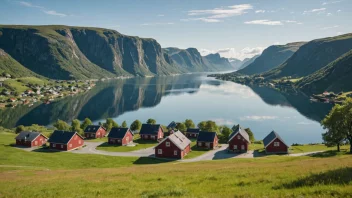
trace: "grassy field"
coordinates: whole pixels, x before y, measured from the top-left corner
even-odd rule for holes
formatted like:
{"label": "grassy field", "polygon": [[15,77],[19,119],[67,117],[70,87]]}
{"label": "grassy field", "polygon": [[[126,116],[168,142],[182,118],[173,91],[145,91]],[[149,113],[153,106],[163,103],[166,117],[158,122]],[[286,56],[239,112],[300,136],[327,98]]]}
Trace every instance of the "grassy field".
{"label": "grassy field", "polygon": [[198,148],[196,144],[196,139],[191,139],[191,142],[192,140],[190,147],[191,145],[191,152],[187,154],[184,158],[185,159],[189,159],[197,157],[203,154],[204,154],[209,151],[208,149]]}
{"label": "grassy field", "polygon": [[153,147],[157,145],[157,142],[155,141],[144,140],[137,138],[138,139],[134,139],[134,143],[137,143],[136,146],[125,146],[111,145],[106,142],[96,148],[97,150],[101,150],[113,152],[127,152],[139,150],[148,148]]}
{"label": "grassy field", "polygon": [[102,138],[92,139],[87,139],[84,141],[91,142],[107,142],[108,140],[108,138],[106,137]]}
{"label": "grassy field", "polygon": [[77,154],[66,152],[28,152],[13,148],[9,144],[13,142],[14,134],[6,133],[0,133],[0,197],[126,197],[270,197],[351,197],[352,187],[352,156],[341,153],[329,152],[311,157],[298,157],[276,156],[265,157],[258,159],[234,159],[210,161],[205,161],[194,163],[183,163],[175,162],[165,163],[161,161],[143,158],[121,157]]}
{"label": "grassy field", "polygon": [[13,91],[15,91],[19,93],[23,92],[29,89],[27,86],[23,85],[23,83],[19,82],[15,79],[9,79],[5,81],[4,82],[4,86],[9,88]]}

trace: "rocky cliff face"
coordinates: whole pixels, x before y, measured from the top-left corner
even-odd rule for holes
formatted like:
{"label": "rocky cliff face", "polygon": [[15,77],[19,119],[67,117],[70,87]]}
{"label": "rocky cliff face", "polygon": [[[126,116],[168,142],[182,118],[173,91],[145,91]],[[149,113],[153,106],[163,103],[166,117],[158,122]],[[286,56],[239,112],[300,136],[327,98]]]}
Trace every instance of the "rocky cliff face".
{"label": "rocky cliff face", "polygon": [[246,67],[238,71],[238,73],[248,75],[258,74],[262,73],[279,66],[283,63],[289,58],[304,44],[306,44],[304,42],[301,42],[297,43],[291,43],[284,45],[274,45],[269,47],[263,51],[263,53],[250,64]]}
{"label": "rocky cliff face", "polygon": [[219,53],[215,53],[217,54],[210,54],[206,56],[205,55],[205,59],[209,62],[208,63],[212,65],[212,67],[221,70],[229,70],[234,69],[233,67],[227,58],[225,58],[221,57]]}

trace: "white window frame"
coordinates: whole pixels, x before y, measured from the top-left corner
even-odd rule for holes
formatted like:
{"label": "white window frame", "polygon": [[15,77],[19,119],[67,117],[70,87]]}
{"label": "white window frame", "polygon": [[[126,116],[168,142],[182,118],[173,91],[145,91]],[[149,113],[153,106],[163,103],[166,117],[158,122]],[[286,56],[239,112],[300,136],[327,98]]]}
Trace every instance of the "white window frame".
{"label": "white window frame", "polygon": [[205,145],[208,147],[210,147],[210,143],[208,142],[207,141]]}
{"label": "white window frame", "polygon": [[279,147],[280,146],[280,142],[274,142],[274,147]]}
{"label": "white window frame", "polygon": [[166,147],[170,147],[170,142],[166,142]]}
{"label": "white window frame", "polygon": [[233,149],[236,150],[237,150],[237,145],[233,145]]}
{"label": "white window frame", "polygon": [[162,154],[162,149],[158,149],[158,154]]}
{"label": "white window frame", "polygon": [[174,150],[174,155],[177,155],[178,153],[178,151],[176,150]]}
{"label": "white window frame", "polygon": [[65,148],[64,147],[61,143],[61,148]]}
{"label": "white window frame", "polygon": [[198,146],[202,146],[202,143],[200,142],[198,142]]}
{"label": "white window frame", "polygon": [[241,136],[239,135],[237,135],[237,139],[241,139]]}
{"label": "white window frame", "polygon": [[56,147],[56,144],[52,144],[52,147]]}
{"label": "white window frame", "polygon": [[241,145],[241,150],[245,150],[245,146],[243,145]]}

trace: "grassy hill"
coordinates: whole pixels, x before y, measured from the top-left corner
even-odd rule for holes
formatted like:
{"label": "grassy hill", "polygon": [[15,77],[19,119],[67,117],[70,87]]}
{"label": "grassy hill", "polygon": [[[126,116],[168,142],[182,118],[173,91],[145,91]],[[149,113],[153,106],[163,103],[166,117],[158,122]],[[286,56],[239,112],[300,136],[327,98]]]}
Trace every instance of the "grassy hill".
{"label": "grassy hill", "polygon": [[352,156],[330,152],[316,155],[312,157],[297,157],[275,156],[251,159],[235,159],[208,161],[190,163],[170,162],[147,158],[119,157],[95,155],[75,154],[68,152],[48,152],[44,150],[28,152],[10,146],[15,134],[0,132],[0,192],[1,196],[10,197],[115,197],[245,197],[349,197],[352,189]]}
{"label": "grassy hill", "polygon": [[352,80],[351,82],[352,74],[352,50],[351,50],[345,54],[325,67],[310,75],[304,78],[298,82],[298,86],[302,88],[302,89],[311,93],[321,93],[325,91],[341,92],[352,91]]}
{"label": "grassy hill", "polygon": [[299,48],[294,55],[293,55],[284,63],[278,67],[271,70],[263,74],[262,76],[268,78],[280,78],[286,76],[299,77],[303,77],[311,74],[326,66],[330,63],[338,58],[352,49],[352,34],[339,35],[341,36],[324,38],[311,41]]}
{"label": "grassy hill", "polygon": [[302,42],[298,42],[296,43],[291,43],[284,45],[274,45],[269,47],[263,51],[263,53],[250,64],[246,67],[238,71],[237,72],[241,74],[249,75],[258,74],[262,73],[279,66],[283,63],[289,58],[304,44],[306,43]]}
{"label": "grassy hill", "polygon": [[25,77],[38,76],[38,75],[26,68],[15,60],[9,55],[4,51],[1,48],[0,51],[0,74],[5,73],[9,74],[13,77]]}
{"label": "grassy hill", "polygon": [[250,58],[246,58],[243,60],[241,65],[239,69],[240,70],[245,68],[256,60],[260,55],[255,55],[254,57]]}

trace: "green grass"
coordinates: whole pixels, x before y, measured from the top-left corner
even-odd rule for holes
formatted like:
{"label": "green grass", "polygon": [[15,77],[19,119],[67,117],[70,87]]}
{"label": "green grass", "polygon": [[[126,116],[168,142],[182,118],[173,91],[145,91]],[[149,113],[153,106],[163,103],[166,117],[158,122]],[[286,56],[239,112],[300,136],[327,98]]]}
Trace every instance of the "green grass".
{"label": "green grass", "polygon": [[85,141],[90,142],[107,142],[108,140],[108,138],[106,137],[102,138],[92,139],[85,139]]}
{"label": "green grass", "polygon": [[190,147],[191,145],[191,152],[187,154],[184,158],[185,159],[189,159],[197,157],[204,154],[209,151],[211,150],[208,149],[198,148],[196,144],[196,139],[191,139],[191,142],[192,140]]}
{"label": "green grass", "polygon": [[7,79],[9,80],[5,80],[3,84],[4,84],[4,86],[12,90],[13,91],[15,91],[19,93],[23,92],[29,89],[27,86],[23,85],[23,83],[19,82],[15,79]]}
{"label": "green grass", "polygon": [[[232,197],[350,197],[352,189],[352,156],[341,153],[337,156],[335,152],[328,152],[326,156],[321,154],[313,157],[298,157],[276,156],[265,157],[258,159],[235,159],[208,161],[192,163],[160,163],[161,161],[150,159],[77,154],[66,152],[26,152],[8,145],[13,142],[14,134],[1,132],[0,137],[0,197],[7,197],[89,197]],[[132,165],[151,163],[148,165]]]}
{"label": "green grass", "polygon": [[34,77],[24,77],[22,78],[17,79],[20,80],[22,83],[27,84],[37,84],[41,86],[45,85],[46,84],[50,82],[47,80],[41,79]]}
{"label": "green grass", "polygon": [[134,143],[137,143],[137,145],[132,147],[128,146],[121,146],[108,144],[107,142],[105,143],[104,143],[96,148],[98,150],[100,150],[112,152],[127,152],[139,150],[149,148],[154,147],[158,144],[156,141],[144,140],[140,139],[136,139],[135,138]]}

